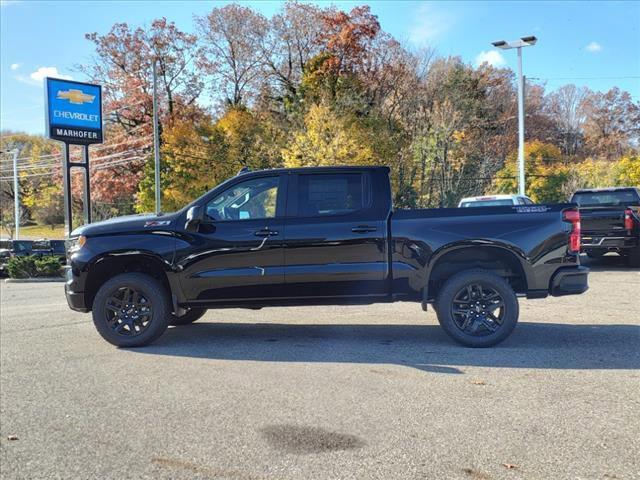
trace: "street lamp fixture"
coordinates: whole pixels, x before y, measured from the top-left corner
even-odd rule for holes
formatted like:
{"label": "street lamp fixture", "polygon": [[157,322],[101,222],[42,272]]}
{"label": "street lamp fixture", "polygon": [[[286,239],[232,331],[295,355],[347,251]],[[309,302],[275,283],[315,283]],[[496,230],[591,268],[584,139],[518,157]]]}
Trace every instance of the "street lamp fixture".
{"label": "street lamp fixture", "polygon": [[538,42],[536,36],[527,36],[513,41],[505,41],[503,40],[492,42],[494,47],[506,50],[516,48],[518,57],[518,114],[519,136],[518,162],[519,164],[519,195],[525,195],[525,178],[524,155],[524,81],[522,71],[522,55],[521,51],[523,47],[532,46]]}

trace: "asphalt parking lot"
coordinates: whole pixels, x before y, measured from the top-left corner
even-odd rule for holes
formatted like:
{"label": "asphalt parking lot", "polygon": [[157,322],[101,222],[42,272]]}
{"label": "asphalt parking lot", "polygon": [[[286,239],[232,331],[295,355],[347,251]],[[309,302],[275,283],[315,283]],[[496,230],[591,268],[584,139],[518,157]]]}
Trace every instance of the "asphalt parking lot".
{"label": "asphalt parking lot", "polygon": [[293,479],[627,479],[640,477],[640,271],[625,268],[617,257],[591,262],[590,291],[580,296],[521,302],[520,323],[513,335],[497,348],[476,350],[456,346],[440,330],[433,312],[423,313],[418,304],[211,311],[195,325],[172,328],[151,347],[128,350],[114,348],[98,337],[88,316],[67,309],[61,284],[2,284],[0,408],[0,473],[3,478],[30,478]]}

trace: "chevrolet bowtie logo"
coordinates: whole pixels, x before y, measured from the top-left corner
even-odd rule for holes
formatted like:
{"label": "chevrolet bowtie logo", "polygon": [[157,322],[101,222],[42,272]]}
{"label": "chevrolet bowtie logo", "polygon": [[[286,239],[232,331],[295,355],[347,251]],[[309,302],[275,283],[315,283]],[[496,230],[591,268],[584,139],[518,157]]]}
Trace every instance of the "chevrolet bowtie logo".
{"label": "chevrolet bowtie logo", "polygon": [[57,99],[67,99],[70,103],[75,104],[93,103],[95,96],[93,95],[86,94],[80,90],[74,89],[70,89],[66,91],[59,90],[57,94]]}

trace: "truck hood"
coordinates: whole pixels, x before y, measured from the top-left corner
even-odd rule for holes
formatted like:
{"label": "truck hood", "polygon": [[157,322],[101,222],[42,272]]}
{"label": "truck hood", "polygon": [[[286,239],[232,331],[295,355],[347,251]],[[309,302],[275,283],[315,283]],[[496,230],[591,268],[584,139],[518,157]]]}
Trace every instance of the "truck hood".
{"label": "truck hood", "polygon": [[147,231],[152,230],[159,231],[165,231],[172,230],[174,222],[179,215],[178,213],[160,214],[142,214],[116,217],[111,219],[82,226],[77,228],[71,233],[71,237],[76,237],[80,235],[93,236]]}

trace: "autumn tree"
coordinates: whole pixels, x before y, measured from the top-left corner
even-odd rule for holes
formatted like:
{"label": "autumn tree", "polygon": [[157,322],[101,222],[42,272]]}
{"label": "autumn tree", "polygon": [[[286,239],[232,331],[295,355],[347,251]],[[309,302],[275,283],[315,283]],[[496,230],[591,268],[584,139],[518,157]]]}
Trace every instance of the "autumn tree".
{"label": "autumn tree", "polygon": [[548,103],[548,110],[555,126],[557,141],[564,155],[573,156],[577,155],[583,144],[583,125],[585,120],[583,104],[588,93],[586,88],[579,88],[572,84],[561,87],[555,91],[549,94]]}
{"label": "autumn tree", "polygon": [[295,97],[304,71],[308,61],[320,53],[321,47],[320,38],[323,32],[323,11],[315,5],[291,1],[284,4],[281,12],[274,15],[269,21],[269,26],[267,34],[263,36],[260,51],[266,75],[276,83],[282,96]]}
{"label": "autumn tree", "polygon": [[585,118],[584,127],[585,144],[588,154],[596,157],[610,159],[619,158],[624,155],[632,144],[637,144],[640,133],[640,103],[634,102],[628,92],[624,92],[615,87],[605,93],[595,92],[587,95],[583,102],[582,107]]}
{"label": "autumn tree", "polygon": [[165,18],[161,18],[153,21],[148,29],[140,27],[133,29],[126,23],[116,23],[107,34],[89,33],[85,37],[95,45],[94,62],[80,68],[91,80],[104,85],[104,109],[108,119],[128,130],[143,124],[149,124],[152,116],[152,87],[153,65],[157,61],[158,81],[168,115],[174,115],[181,105],[192,105],[199,97],[204,87],[196,67],[196,59],[198,52],[196,36],[183,32]]}
{"label": "autumn tree", "polygon": [[324,105],[313,105],[305,118],[305,127],[303,131],[295,133],[291,141],[282,153],[286,167],[314,166],[327,165],[370,165],[376,163],[376,159],[370,146],[364,140],[361,128],[356,124],[339,117],[328,107]]}
{"label": "autumn tree", "polygon": [[268,21],[261,15],[250,8],[236,4],[230,4],[223,7],[213,9],[208,15],[196,18],[196,23],[202,47],[199,64],[211,78],[211,92],[214,97],[222,97],[227,104],[234,107],[246,104],[256,96],[263,73],[263,46],[268,27]]}

